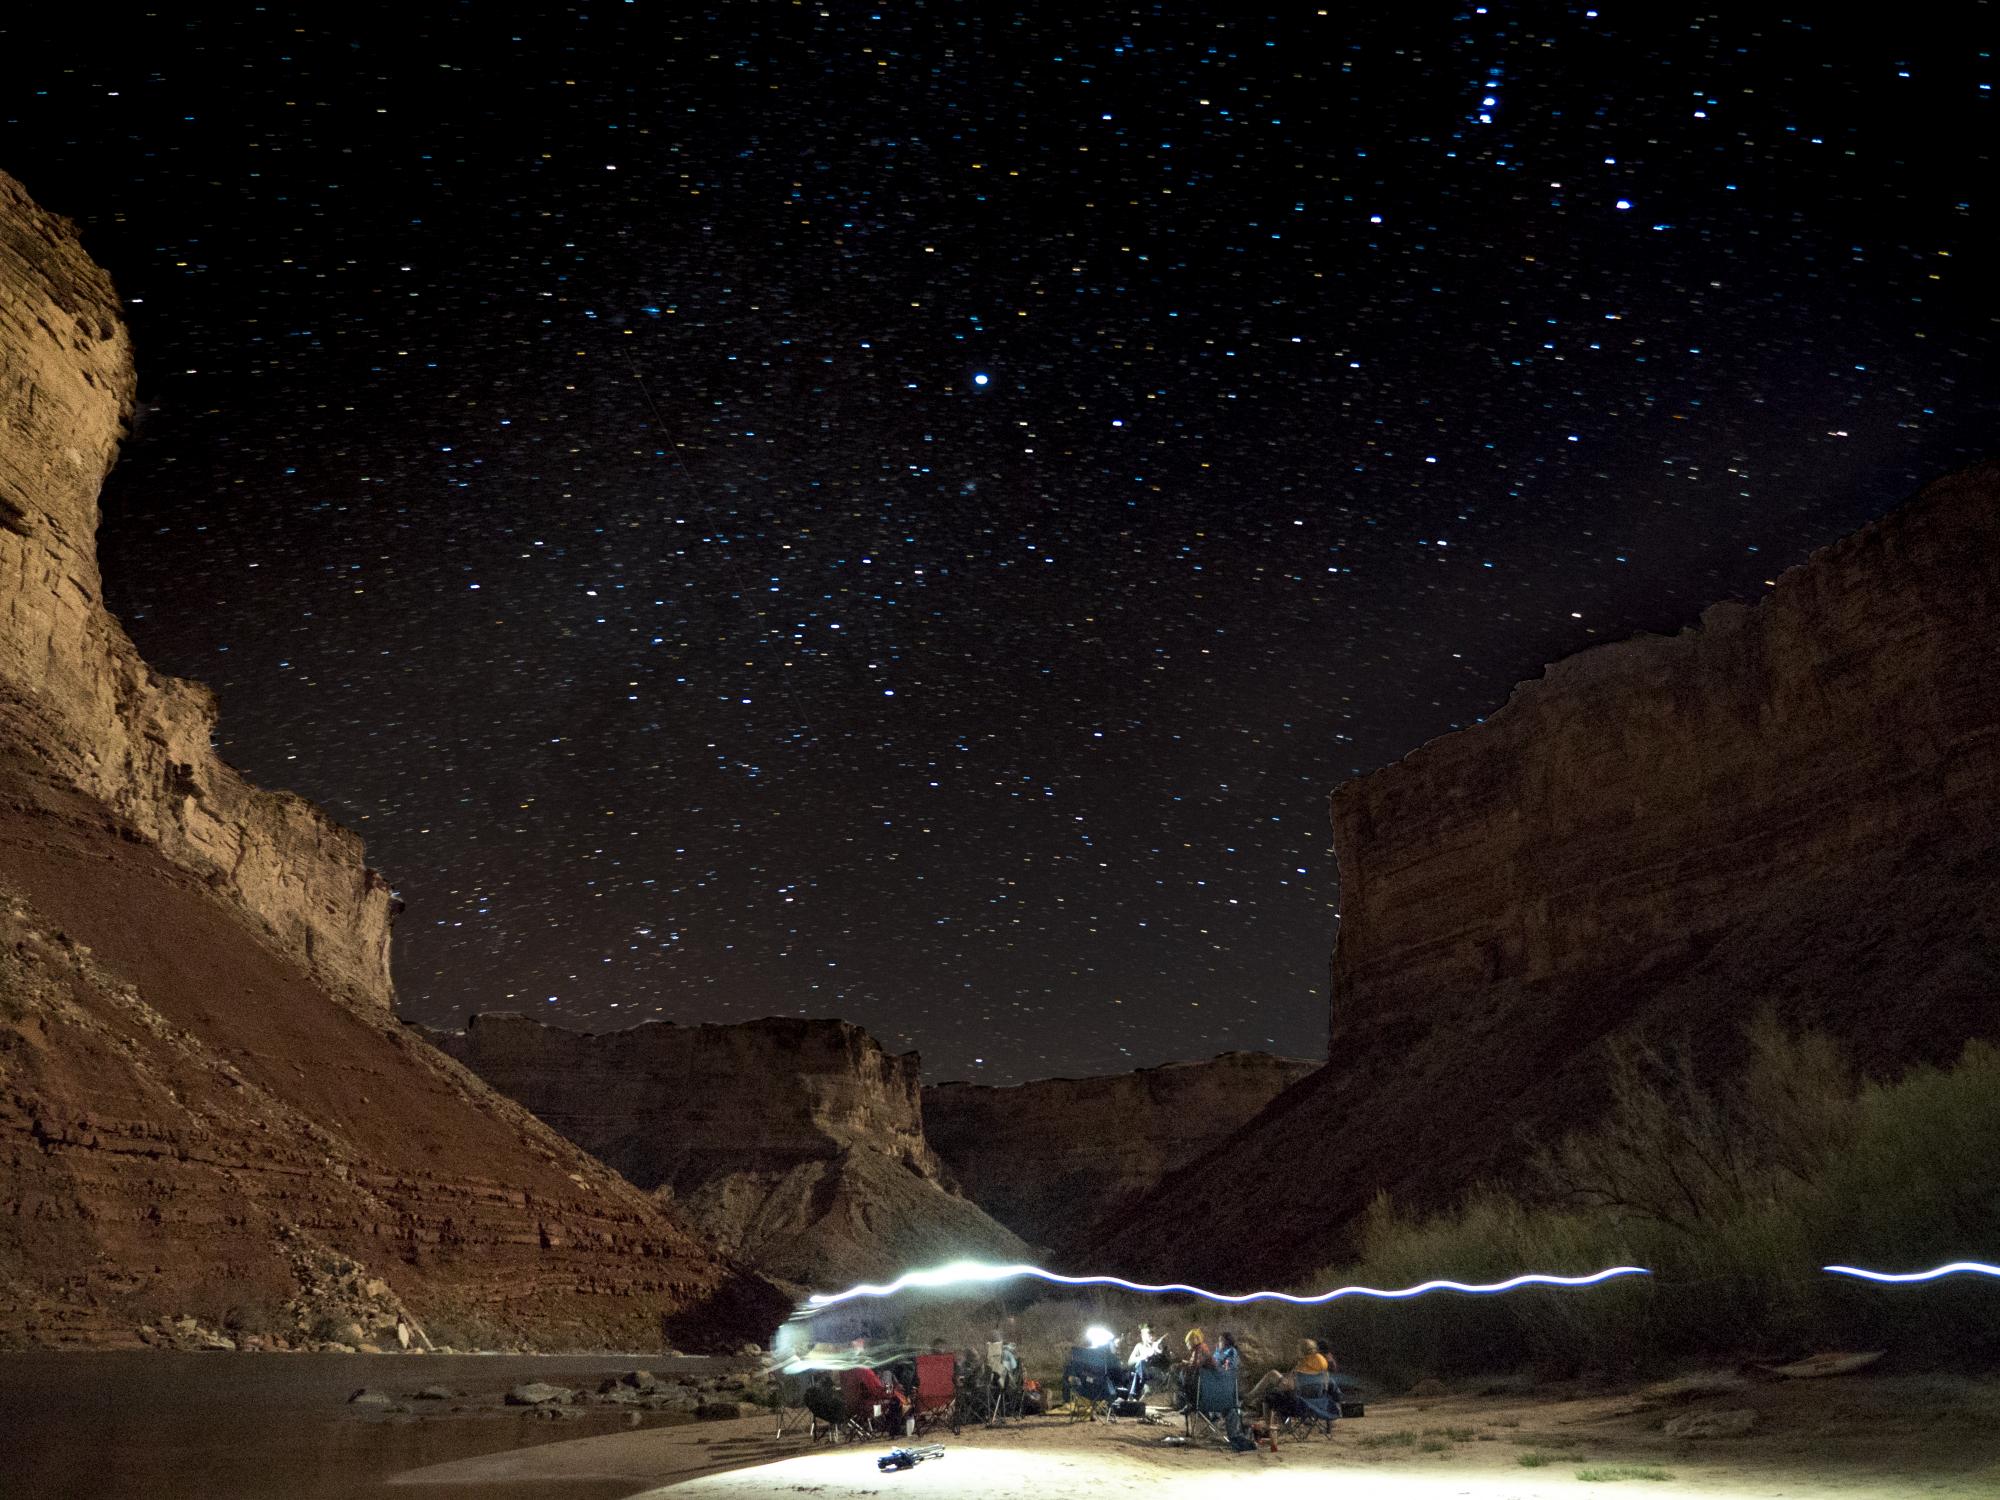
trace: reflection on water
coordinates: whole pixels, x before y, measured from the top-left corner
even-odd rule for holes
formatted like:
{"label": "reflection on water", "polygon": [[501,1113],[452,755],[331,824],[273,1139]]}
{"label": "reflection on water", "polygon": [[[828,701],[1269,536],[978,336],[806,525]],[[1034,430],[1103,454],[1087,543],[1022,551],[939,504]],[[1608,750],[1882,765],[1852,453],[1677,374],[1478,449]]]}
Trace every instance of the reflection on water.
{"label": "reflection on water", "polygon": [[[629,1429],[629,1415],[617,1408],[588,1408],[577,1420],[545,1420],[513,1412],[427,1412],[450,1403],[413,1403],[409,1416],[370,1416],[346,1405],[347,1395],[364,1385],[403,1397],[428,1384],[490,1396],[524,1380],[591,1386],[604,1375],[640,1367],[666,1373],[713,1374],[722,1362],[649,1356],[402,1356],[0,1352],[0,1496],[7,1500],[341,1500],[355,1496],[417,1500],[493,1500],[493,1489],[383,1486],[389,1474],[454,1459]],[[632,1490],[630,1485],[581,1482],[561,1488],[561,1500],[611,1500]],[[665,1414],[646,1414],[645,1426],[685,1420]]]}

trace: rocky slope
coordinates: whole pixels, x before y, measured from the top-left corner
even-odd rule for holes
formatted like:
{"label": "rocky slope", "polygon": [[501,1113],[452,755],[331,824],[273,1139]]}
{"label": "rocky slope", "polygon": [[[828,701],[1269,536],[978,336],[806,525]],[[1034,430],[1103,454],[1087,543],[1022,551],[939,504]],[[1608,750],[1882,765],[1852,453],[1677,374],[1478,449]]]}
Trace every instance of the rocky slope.
{"label": "rocky slope", "polygon": [[784,1300],[692,1239],[652,1200],[408,1034],[389,1014],[387,887],[362,864],[360,842],[300,799],[250,788],[208,749],[215,706],[205,690],[153,674],[101,604],[94,548],[98,486],[114,456],[135,383],[113,289],[63,221],[39,210],[13,180],[0,175],[0,1345],[216,1340],[218,1328],[290,1343],[433,1341],[634,1347],[767,1337]]}
{"label": "rocky slope", "polygon": [[726,1251],[787,1282],[824,1289],[960,1258],[1016,1260],[1027,1254],[1022,1242],[961,1195],[926,1143],[917,1054],[889,1055],[864,1030],[841,1021],[773,1018],[733,1025],[680,1026],[655,1021],[611,1033],[568,1032],[514,1014],[475,1015],[463,1033],[433,1033],[436,1043],[570,1139],[664,1201]]}
{"label": "rocky slope", "polygon": [[[1310,1273],[1339,1249],[1339,1234],[1378,1189],[1434,1204],[1481,1176],[1504,1176],[1530,1143],[1587,1118],[1597,1098],[1597,1041],[1636,1029],[1692,1036],[1713,1067],[1728,1067],[1740,1024],[1761,1007],[1842,1036],[1875,1071],[1954,1055],[1966,1038],[2000,1031],[2000,469],[1992,464],[1939,481],[1898,511],[1787,572],[1758,606],[1717,605],[1678,637],[1630,639],[1557,663],[1490,718],[1336,791],[1332,805],[1344,911],[1333,973],[1330,1064],[1238,1136],[1163,1185],[1124,1229],[1097,1236],[1090,1252],[1127,1265],[1230,1282]],[[1188,1193],[1256,1203],[1260,1230],[1239,1247],[1162,1238]]]}
{"label": "rocky slope", "polygon": [[1226,1053],[1211,1060],[1174,1064],[1104,1077],[1043,1080],[1006,1088],[957,1083],[929,1086],[922,1094],[926,1137],[972,1199],[1030,1243],[1059,1251],[1089,1237],[1097,1225],[1119,1223],[1149,1188],[1224,1140],[1317,1065],[1311,1062],[1256,1053]]}

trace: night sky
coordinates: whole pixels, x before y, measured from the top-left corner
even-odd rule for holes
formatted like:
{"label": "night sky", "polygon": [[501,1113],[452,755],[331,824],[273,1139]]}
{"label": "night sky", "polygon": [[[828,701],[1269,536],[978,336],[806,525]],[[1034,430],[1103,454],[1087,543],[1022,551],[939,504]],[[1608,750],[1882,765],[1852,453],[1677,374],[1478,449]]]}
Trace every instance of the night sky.
{"label": "night sky", "polygon": [[1291,7],[1245,20],[1226,8],[731,3],[705,12],[611,0],[584,5],[229,6],[212,20],[0,20],[0,165],[79,223],[130,304],[144,410],[103,502],[108,599],[153,663],[219,689],[221,753],[258,782],[301,790],[358,830],[405,902],[394,959],[404,1013],[432,1024],[508,1007],[571,1026],[840,1014],[925,1057],[927,1076],[1007,1082],[1249,1048],[1320,1054],[1338,896],[1325,804],[1334,786],[1490,712],[1544,662],[1741,597],[1937,475],[1993,450],[2000,257],[1994,256],[1995,10],[1985,3],[1868,7],[1864,24],[1645,5]]}

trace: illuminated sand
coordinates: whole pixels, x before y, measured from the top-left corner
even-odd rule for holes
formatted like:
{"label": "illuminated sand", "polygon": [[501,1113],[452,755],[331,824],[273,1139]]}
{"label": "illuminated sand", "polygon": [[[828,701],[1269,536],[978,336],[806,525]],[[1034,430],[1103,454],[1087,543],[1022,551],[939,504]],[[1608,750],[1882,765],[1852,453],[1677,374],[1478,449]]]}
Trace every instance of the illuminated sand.
{"label": "illuminated sand", "polygon": [[[874,1463],[887,1444],[806,1451],[802,1443],[773,1441],[768,1420],[618,1434],[465,1461],[398,1476],[414,1496],[437,1484],[456,1494],[567,1495],[642,1494],[668,1500],[727,1500],[804,1493],[831,1499],[888,1494],[1040,1500],[1067,1495],[1193,1500],[1222,1482],[1247,1495],[1379,1495],[1384,1500],[1535,1500],[1606,1492],[1605,1483],[1578,1477],[1585,1468],[1646,1467],[1670,1477],[1622,1481],[1625,1490],[1664,1500],[1720,1496],[1775,1500],[1824,1495],[1876,1500],[1917,1494],[1963,1500],[2000,1494],[2000,1383],[1906,1377],[1757,1386],[1722,1401],[1758,1409],[1760,1428],[1747,1438],[1697,1443],[1666,1438],[1658,1429],[1664,1417],[1698,1406],[1662,1406],[1628,1394],[1585,1398],[1463,1397],[1381,1404],[1330,1441],[1281,1442],[1279,1450],[1236,1455],[1212,1446],[1169,1447],[1159,1441],[1172,1428],[1134,1423],[1073,1425],[1059,1418],[942,1436],[947,1456],[902,1473],[880,1474]],[[1536,1468],[1521,1465],[1523,1453],[1547,1456]]]}

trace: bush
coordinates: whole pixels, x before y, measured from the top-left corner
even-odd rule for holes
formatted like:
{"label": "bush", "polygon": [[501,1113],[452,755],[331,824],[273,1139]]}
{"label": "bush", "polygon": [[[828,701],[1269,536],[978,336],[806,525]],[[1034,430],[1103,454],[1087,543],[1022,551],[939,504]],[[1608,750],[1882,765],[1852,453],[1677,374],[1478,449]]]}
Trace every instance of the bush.
{"label": "bush", "polygon": [[1610,1056],[1610,1108],[1602,1125],[1538,1159],[1530,1196],[1483,1189],[1446,1214],[1411,1218],[1380,1198],[1361,1226],[1358,1263],[1327,1270],[1319,1284],[1355,1283],[1390,1288],[1434,1278],[1492,1281],[1527,1270],[1580,1275],[1619,1263],[1649,1267],[1655,1274],[1582,1291],[1525,1289],[1494,1298],[1435,1296],[1407,1301],[1342,1301],[1336,1315],[1341,1356],[1406,1384],[1417,1377],[1533,1365],[1554,1374],[1649,1373],[1702,1354],[1786,1354],[1806,1348],[1897,1342],[1932,1357],[1976,1356],[2000,1345],[2000,1303],[1987,1283],[1891,1288],[1858,1285],[1820,1272],[1832,1261],[1889,1269],[1922,1269],[2000,1242],[2000,1049],[1974,1042],[1953,1069],[1917,1067],[1895,1082],[1859,1087],[1836,1046],[1817,1034],[1789,1036],[1765,1021],[1751,1028],[1749,1065],[1727,1085],[1702,1085],[1687,1050],[1620,1049]]}

